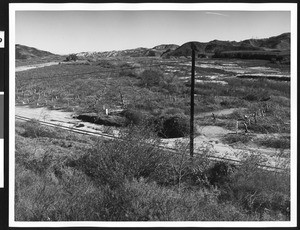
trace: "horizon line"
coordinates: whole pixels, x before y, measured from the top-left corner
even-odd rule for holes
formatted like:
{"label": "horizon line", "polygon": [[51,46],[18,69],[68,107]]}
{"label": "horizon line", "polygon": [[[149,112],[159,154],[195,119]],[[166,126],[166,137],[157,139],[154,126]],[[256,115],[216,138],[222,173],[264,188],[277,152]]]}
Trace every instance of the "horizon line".
{"label": "horizon line", "polygon": [[157,46],[164,45],[178,45],[179,47],[187,43],[194,42],[204,43],[208,43],[216,40],[219,41],[220,41],[239,42],[247,40],[255,39],[259,40],[266,39],[273,37],[277,37],[282,35],[285,34],[291,34],[291,32],[284,32],[277,35],[273,35],[269,37],[257,38],[259,37],[253,37],[245,39],[239,41],[235,40],[223,40],[215,39],[207,41],[189,41],[185,42],[180,45],[173,43],[163,43],[150,47],[143,46],[130,48],[121,49],[117,50],[116,49],[100,51],[93,50],[95,51],[89,51],[71,52],[66,54],[62,54],[54,53],[48,50],[43,48],[39,48],[29,45],[22,44],[18,43],[15,44],[15,46],[18,45],[25,46],[30,48],[34,48],[42,51],[49,52],[55,55],[62,55],[60,56],[66,55],[82,53],[102,53],[107,52],[122,51],[138,49],[144,48],[147,49],[152,49]]}

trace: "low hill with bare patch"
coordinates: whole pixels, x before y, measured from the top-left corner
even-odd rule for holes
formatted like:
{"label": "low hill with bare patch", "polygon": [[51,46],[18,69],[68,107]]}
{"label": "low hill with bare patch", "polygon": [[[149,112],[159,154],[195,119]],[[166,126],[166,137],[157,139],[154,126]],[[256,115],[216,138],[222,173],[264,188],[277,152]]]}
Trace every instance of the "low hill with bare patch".
{"label": "low hill with bare patch", "polygon": [[197,42],[197,41],[185,43],[176,49],[172,51],[164,53],[162,57],[170,57],[191,56],[191,45],[192,43],[196,46],[197,51],[196,51],[198,55],[209,55],[217,53],[228,52],[239,52],[244,51],[251,52],[249,51],[258,52],[256,51],[262,52],[266,51],[271,52],[286,52],[290,50],[290,33],[284,33],[280,35],[267,38],[259,39],[249,39],[238,42],[234,41],[227,41],[215,40],[208,42]]}
{"label": "low hill with bare patch", "polygon": [[37,49],[33,47],[29,47],[24,45],[16,44],[16,59],[30,59],[40,57],[52,56],[56,54],[54,54],[50,52]]}

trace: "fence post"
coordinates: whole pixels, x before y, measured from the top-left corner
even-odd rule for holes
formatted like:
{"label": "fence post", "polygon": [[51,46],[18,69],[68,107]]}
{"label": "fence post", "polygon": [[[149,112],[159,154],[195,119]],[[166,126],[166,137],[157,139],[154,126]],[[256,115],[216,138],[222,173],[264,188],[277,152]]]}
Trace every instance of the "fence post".
{"label": "fence post", "polygon": [[191,98],[190,105],[191,103],[190,116],[190,157],[193,157],[194,153],[194,96],[195,78],[195,48],[193,43],[191,44],[192,54],[192,61],[191,78]]}

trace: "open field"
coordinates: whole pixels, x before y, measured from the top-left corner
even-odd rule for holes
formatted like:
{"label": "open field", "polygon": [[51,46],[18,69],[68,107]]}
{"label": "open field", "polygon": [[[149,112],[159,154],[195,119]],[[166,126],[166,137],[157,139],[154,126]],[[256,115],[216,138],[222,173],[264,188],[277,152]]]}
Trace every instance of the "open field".
{"label": "open field", "polygon": [[[16,72],[16,115],[36,119],[28,122],[16,122],[16,220],[41,220],[45,221],[84,220],[176,221],[181,220],[239,221],[260,220],[289,220],[290,194],[289,166],[290,154],[290,81],[267,80],[268,75],[277,78],[290,76],[289,67],[263,60],[217,59],[198,59],[196,63],[195,108],[195,146],[198,152],[191,161],[187,150],[188,146],[190,102],[190,60],[186,58],[164,59],[154,58],[130,58],[126,59],[110,58],[93,61],[64,63]],[[77,134],[39,125],[38,120],[45,121],[97,132],[107,133],[123,138],[109,140]],[[208,155],[234,157],[242,163],[238,166],[226,161],[216,163],[209,160]],[[257,166],[266,162],[275,166],[284,161],[281,172],[264,170]],[[155,146],[163,145],[177,149],[182,154],[177,154],[146,145],[149,141]],[[236,78],[240,74],[259,76],[253,79]],[[246,122],[245,115],[249,118]]]}

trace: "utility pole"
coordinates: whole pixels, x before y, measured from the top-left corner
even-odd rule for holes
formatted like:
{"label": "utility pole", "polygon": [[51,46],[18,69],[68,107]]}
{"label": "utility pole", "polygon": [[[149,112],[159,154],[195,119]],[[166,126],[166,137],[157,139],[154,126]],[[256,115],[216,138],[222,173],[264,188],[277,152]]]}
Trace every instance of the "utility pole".
{"label": "utility pole", "polygon": [[191,95],[190,106],[191,104],[190,113],[190,157],[193,157],[194,153],[194,96],[195,78],[195,50],[196,48],[194,44],[192,43],[191,42],[192,56],[192,61],[191,78]]}

